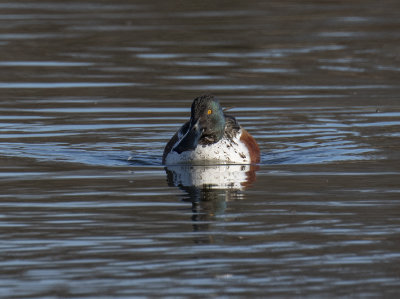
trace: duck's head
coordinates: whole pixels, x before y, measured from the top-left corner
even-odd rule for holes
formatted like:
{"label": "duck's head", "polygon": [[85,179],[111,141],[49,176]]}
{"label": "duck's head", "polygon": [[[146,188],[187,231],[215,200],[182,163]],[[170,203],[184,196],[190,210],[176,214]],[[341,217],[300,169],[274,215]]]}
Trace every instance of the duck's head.
{"label": "duck's head", "polygon": [[179,153],[190,150],[194,150],[199,143],[204,144],[211,144],[219,141],[224,136],[225,122],[225,117],[221,106],[220,105],[218,100],[211,95],[204,95],[194,99],[191,108],[191,116],[188,129],[183,132],[184,134],[178,143],[174,146],[173,150]]}

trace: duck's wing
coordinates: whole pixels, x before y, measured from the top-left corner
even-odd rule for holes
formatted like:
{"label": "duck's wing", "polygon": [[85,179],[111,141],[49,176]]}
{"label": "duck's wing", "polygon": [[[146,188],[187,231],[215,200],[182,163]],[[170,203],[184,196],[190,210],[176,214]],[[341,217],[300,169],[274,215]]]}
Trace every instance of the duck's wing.
{"label": "duck's wing", "polygon": [[232,138],[238,133],[240,129],[240,125],[239,124],[233,116],[224,114],[225,118],[225,134],[227,137]]}

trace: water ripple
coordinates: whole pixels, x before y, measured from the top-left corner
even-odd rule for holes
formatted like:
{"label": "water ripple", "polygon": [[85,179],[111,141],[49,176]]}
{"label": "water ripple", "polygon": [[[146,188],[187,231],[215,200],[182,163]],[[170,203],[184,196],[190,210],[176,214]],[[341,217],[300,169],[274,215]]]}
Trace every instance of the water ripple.
{"label": "water ripple", "polygon": [[27,82],[23,83],[17,82],[0,82],[0,88],[3,89],[47,89],[70,88],[82,88],[105,87],[117,87],[132,86],[139,85],[136,83],[125,83],[103,82],[49,82],[45,83],[41,82]]}

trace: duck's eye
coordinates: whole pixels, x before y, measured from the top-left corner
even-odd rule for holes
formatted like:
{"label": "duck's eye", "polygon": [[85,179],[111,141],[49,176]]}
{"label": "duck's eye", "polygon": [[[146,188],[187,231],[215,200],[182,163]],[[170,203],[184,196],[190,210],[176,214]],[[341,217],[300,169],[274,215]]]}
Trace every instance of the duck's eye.
{"label": "duck's eye", "polygon": [[210,108],[207,112],[208,115],[212,114],[212,110]]}

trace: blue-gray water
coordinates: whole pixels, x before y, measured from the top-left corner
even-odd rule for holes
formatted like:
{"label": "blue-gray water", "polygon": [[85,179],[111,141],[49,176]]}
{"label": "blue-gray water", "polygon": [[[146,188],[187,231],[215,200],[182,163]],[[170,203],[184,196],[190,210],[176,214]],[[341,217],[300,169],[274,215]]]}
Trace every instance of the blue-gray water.
{"label": "blue-gray water", "polygon": [[[391,297],[400,293],[400,99],[400,4],[396,1],[297,2],[287,1],[117,1],[0,1],[0,296],[6,298],[66,298],[199,297]],[[192,99],[204,93],[213,93],[257,140],[262,152],[262,162],[256,166],[162,167],[161,160],[164,145],[182,123],[188,119]]]}

